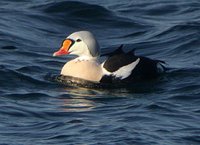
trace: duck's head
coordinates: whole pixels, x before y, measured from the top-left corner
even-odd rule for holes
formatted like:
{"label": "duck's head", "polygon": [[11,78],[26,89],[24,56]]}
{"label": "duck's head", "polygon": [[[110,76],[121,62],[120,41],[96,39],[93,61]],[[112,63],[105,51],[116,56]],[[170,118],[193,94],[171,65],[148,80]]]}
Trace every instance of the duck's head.
{"label": "duck's head", "polygon": [[87,31],[77,31],[79,32],[75,32],[70,35],[64,40],[60,49],[53,54],[53,56],[58,56],[63,55],[72,54],[80,56],[95,57],[99,56],[100,50],[99,45],[94,36],[91,32]]}

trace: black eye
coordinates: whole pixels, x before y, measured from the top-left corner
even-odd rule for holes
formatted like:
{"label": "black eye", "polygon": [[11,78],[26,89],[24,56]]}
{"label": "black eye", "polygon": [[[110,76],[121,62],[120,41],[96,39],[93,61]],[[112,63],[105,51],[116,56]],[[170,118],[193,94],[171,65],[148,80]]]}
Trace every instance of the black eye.
{"label": "black eye", "polygon": [[77,39],[76,42],[81,42],[82,40],[81,39]]}

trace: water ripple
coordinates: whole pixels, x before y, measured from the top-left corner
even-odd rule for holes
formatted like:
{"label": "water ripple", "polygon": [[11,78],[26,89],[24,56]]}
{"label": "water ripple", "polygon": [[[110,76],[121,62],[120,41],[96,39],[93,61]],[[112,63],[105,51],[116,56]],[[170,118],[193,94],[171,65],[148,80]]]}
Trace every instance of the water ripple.
{"label": "water ripple", "polygon": [[[63,1],[47,0],[43,1],[35,0],[9,0],[0,0],[0,7],[0,96],[0,144],[67,144],[162,144],[166,145],[170,144],[177,145],[181,144],[186,145],[191,144],[195,145],[199,144],[199,129],[200,111],[199,107],[200,101],[199,97],[200,93],[200,62],[199,57],[200,53],[199,44],[200,33],[199,24],[199,8],[200,4],[198,0],[183,1],[177,0],[172,0],[160,1],[156,0],[146,1],[118,1],[114,0],[108,1],[87,0],[71,1]],[[98,39],[103,52],[111,52],[121,44],[126,44],[125,51],[136,49],[136,54],[153,58],[165,60],[168,64],[169,70],[158,79],[147,82],[129,85],[130,87],[121,88],[117,87],[111,88],[83,88],[60,84],[54,80],[59,74],[61,69],[65,62],[71,59],[71,57],[52,58],[52,53],[57,50],[64,38],[72,32],[85,29],[92,31]]]}

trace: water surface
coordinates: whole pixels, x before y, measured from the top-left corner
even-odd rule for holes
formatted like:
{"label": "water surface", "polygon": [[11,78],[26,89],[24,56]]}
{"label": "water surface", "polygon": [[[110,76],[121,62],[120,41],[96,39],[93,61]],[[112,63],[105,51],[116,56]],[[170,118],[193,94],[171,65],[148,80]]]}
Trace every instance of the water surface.
{"label": "water surface", "polygon": [[[182,145],[198,145],[200,142],[200,75],[200,2],[197,0],[164,0],[137,1],[101,0],[72,1],[38,0],[0,0],[0,7],[0,111],[0,144],[16,145],[55,144],[89,144],[93,145],[98,144],[119,145],[123,144]],[[136,49],[136,54],[166,61],[171,70],[165,74],[160,78],[136,88],[106,89],[92,89],[67,87],[55,82],[51,78],[52,74],[59,74],[62,67],[66,61],[71,59],[71,57],[62,57],[58,58],[52,57],[53,52],[59,48],[60,44],[65,37],[71,33],[80,30],[88,30],[93,32],[99,41],[103,53],[110,52],[115,48],[122,44],[126,44],[125,50]]]}

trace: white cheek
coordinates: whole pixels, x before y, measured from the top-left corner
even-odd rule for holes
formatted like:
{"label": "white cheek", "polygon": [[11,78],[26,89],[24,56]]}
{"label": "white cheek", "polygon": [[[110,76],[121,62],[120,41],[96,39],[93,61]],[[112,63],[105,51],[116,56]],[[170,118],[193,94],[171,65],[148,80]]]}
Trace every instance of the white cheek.
{"label": "white cheek", "polygon": [[75,42],[71,48],[69,50],[70,54],[74,54],[80,56],[85,55],[87,55],[85,56],[90,55],[89,51],[86,44],[83,42]]}

